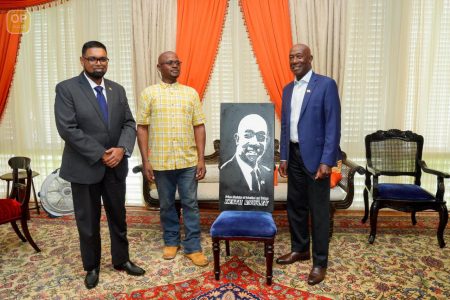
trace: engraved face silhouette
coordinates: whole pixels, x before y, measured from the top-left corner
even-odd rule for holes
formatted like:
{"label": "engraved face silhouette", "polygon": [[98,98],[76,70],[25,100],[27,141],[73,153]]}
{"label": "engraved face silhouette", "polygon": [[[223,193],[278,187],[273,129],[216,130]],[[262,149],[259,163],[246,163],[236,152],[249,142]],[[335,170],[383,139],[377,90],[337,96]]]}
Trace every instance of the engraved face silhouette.
{"label": "engraved face silhouette", "polygon": [[254,168],[257,163],[265,152],[268,137],[267,136],[267,130],[268,130],[266,121],[259,115],[255,114],[250,114],[241,119],[239,124],[237,133],[234,135],[236,143],[236,153],[242,160],[253,168]]}

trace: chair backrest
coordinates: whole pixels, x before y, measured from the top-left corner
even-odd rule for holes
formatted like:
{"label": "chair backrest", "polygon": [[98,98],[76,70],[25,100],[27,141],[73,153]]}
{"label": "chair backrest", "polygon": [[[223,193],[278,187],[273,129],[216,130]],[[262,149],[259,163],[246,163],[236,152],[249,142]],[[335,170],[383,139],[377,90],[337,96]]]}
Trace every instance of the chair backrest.
{"label": "chair backrest", "polygon": [[[28,212],[28,204],[30,199],[32,179],[32,171],[30,165],[31,159],[27,157],[13,157],[9,159],[8,164],[12,169],[12,173],[13,177],[12,186],[9,198],[13,198],[22,203],[22,208],[26,207],[26,211]],[[25,174],[21,174],[19,170],[24,170]]]}
{"label": "chair backrest", "polygon": [[424,140],[422,136],[409,131],[403,131],[395,129],[384,131],[380,130],[365,137],[366,158],[368,167],[370,167],[380,171],[381,175],[394,176],[406,175],[415,177],[415,184],[420,186],[421,172],[419,162],[422,158],[422,153]]}
{"label": "chair backrest", "polygon": [[18,157],[14,157],[10,158],[8,162],[9,166],[13,169],[21,169],[26,170],[29,168],[30,168],[31,159],[27,157],[23,157],[17,156]]}

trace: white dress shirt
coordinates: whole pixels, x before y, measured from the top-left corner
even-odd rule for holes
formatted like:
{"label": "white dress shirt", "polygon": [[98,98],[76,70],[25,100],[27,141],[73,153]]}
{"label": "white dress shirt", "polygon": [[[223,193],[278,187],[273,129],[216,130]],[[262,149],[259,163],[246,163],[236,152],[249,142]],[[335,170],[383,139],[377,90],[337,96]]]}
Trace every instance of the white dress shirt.
{"label": "white dress shirt", "polygon": [[312,70],[311,70],[302,77],[300,81],[294,80],[294,86],[291,101],[290,127],[290,141],[298,143],[298,133],[297,126],[299,121],[301,109],[303,101],[306,91],[307,87],[312,75]]}
{"label": "white dress shirt", "polygon": [[95,97],[97,97],[97,90],[96,92],[95,87],[100,86],[104,87],[103,88],[102,92],[105,98],[106,102],[107,102],[106,90],[105,87],[104,80],[102,77],[102,81],[100,85],[99,85],[96,83],[86,75],[87,74],[83,72],[84,75],[88,81],[94,93]]}
{"label": "white dress shirt", "polygon": [[239,165],[246,181],[249,187],[249,190],[252,190],[252,177],[251,172],[254,171],[255,173],[257,183],[259,188],[260,188],[260,184],[259,179],[256,175],[260,172],[257,172],[257,168],[253,169],[246,163],[237,155],[236,154],[236,158]]}

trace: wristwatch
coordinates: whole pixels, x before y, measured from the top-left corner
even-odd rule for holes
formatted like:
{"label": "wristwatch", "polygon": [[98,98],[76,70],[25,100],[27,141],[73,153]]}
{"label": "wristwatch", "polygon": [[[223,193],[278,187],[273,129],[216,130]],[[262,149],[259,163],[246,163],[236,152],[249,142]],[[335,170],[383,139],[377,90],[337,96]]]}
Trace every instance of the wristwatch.
{"label": "wristwatch", "polygon": [[128,156],[129,153],[126,147],[124,146],[119,146],[119,148],[122,148],[124,152],[124,155]]}

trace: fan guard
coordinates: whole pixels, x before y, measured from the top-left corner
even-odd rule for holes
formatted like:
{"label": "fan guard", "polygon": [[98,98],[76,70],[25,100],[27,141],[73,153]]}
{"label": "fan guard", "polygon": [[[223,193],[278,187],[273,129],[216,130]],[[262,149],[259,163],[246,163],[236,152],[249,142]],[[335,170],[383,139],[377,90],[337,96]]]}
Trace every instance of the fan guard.
{"label": "fan guard", "polygon": [[44,181],[41,187],[39,194],[42,206],[50,215],[55,216],[62,216],[72,214],[74,213],[73,201],[71,188],[71,184],[67,181],[59,177],[59,169],[57,169],[48,176]]}

